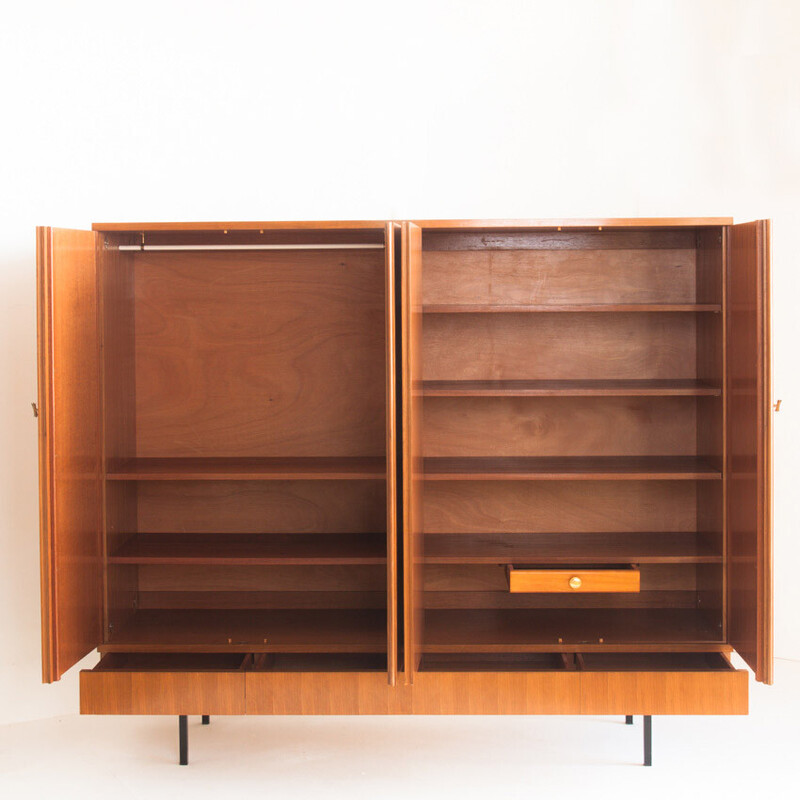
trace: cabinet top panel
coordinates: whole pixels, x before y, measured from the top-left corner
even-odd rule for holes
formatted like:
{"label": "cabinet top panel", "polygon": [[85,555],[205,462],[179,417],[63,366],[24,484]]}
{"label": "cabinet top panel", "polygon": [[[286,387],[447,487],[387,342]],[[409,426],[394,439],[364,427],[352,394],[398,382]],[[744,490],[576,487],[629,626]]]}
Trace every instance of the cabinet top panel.
{"label": "cabinet top panel", "polygon": [[577,229],[608,228],[658,228],[681,227],[707,227],[729,225],[733,224],[733,217],[662,218],[642,217],[634,218],[534,219],[452,220],[414,220],[414,224],[426,229],[453,230],[471,229],[476,230],[493,230],[544,229],[549,230],[561,228]]}
{"label": "cabinet top panel", "polygon": [[127,223],[93,223],[92,229],[96,231],[115,231],[119,232],[132,231],[211,231],[234,230],[240,231],[269,230],[362,230],[383,229],[387,222],[382,220],[352,221],[239,221],[217,222],[149,222]]}
{"label": "cabinet top panel", "polygon": [[[639,218],[626,218],[482,219],[414,220],[415,224],[423,228],[444,230],[481,229],[497,230],[540,229],[550,230],[559,228],[586,229],[601,227],[614,228],[655,228],[721,226],[733,224],[733,217],[660,218],[643,217]],[[115,232],[164,231],[218,231],[229,230],[244,231],[267,230],[371,230],[384,228],[386,220],[339,220],[335,221],[246,221],[94,223],[91,228],[96,231]]]}

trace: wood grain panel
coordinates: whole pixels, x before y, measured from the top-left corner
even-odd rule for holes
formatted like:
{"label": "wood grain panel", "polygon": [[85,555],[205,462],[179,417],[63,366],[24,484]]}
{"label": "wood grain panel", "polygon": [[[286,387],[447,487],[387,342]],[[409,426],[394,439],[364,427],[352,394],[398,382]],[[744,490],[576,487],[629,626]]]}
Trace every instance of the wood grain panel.
{"label": "wood grain panel", "polygon": [[426,591],[424,599],[426,609],[454,610],[465,609],[497,610],[502,609],[582,609],[600,608],[606,610],[625,609],[698,609],[698,595],[696,591],[668,590],[654,590],[618,593],[537,593],[533,594],[511,593],[507,589],[500,591]]}
{"label": "wood grain panel", "polygon": [[613,714],[655,715],[696,714],[748,714],[748,676],[745,670],[733,670],[728,672],[586,672],[581,675],[581,713],[602,715]]}
{"label": "wood grain panel", "polygon": [[663,314],[480,314],[426,315],[424,322],[423,380],[437,380],[690,379],[696,377],[696,315],[691,313]]}
{"label": "wood grain panel", "polygon": [[580,714],[580,678],[577,673],[544,671],[532,673],[506,672],[451,673],[445,672],[436,673],[420,672],[415,678],[411,700],[411,712],[417,714]]}
{"label": "wood grain panel", "polygon": [[103,593],[101,393],[99,286],[95,233],[49,228],[37,228],[37,279],[38,323],[40,519],[43,681],[55,680],[102,641]]}
{"label": "wood grain panel", "polygon": [[110,562],[116,564],[137,564],[275,566],[344,565],[351,564],[386,565],[385,538],[379,534],[222,534],[165,534],[137,534],[131,537],[117,550],[108,556]]}
{"label": "wood grain panel", "polygon": [[568,480],[720,480],[722,476],[720,470],[702,459],[690,456],[628,456],[514,457],[450,457],[424,458],[424,481],[461,481]]}
{"label": "wood grain panel", "polygon": [[381,481],[298,481],[152,482],[138,482],[138,518],[140,531],[150,533],[192,532],[197,533],[368,533],[385,531],[386,487]]}
{"label": "wood grain panel", "polygon": [[311,672],[271,673],[247,672],[246,677],[247,714],[274,714],[287,715],[310,714],[320,715],[337,714],[349,715],[356,714],[381,715],[402,712],[409,687],[402,686],[392,687],[387,684],[385,672]]}
{"label": "wood grain panel", "polygon": [[458,673],[436,672],[417,672],[413,686],[387,687],[382,673],[246,673],[248,714],[523,714],[580,713],[580,679],[577,673],[538,672],[534,673],[504,672]]}
{"label": "wood grain panel", "polygon": [[694,455],[697,447],[696,399],[690,398],[439,398],[425,401],[425,425],[424,456],[585,456]]}
{"label": "wood grain panel", "polygon": [[[725,300],[725,262],[726,248],[721,229],[709,228],[697,233],[697,292],[699,301],[722,302],[724,309],[721,315],[697,315],[697,377],[716,386],[726,387],[725,331],[728,310]],[[726,557],[725,533],[726,527],[727,460],[726,455],[726,405],[724,397],[705,396],[697,399],[697,453],[723,470],[723,481],[718,485],[704,485],[697,488],[698,527],[707,532],[706,540],[717,552]],[[722,624],[723,635],[727,636],[725,571],[714,568],[700,570],[698,605]]]}
{"label": "wood grain panel", "polygon": [[421,296],[422,288],[422,236],[418,226],[405,222],[402,228],[401,246],[403,267],[402,272],[402,366],[403,494],[404,651],[406,684],[411,684],[421,656],[420,647],[424,634],[423,630],[424,620],[420,560],[422,556],[423,508],[422,454],[423,410],[422,398],[412,390],[422,378],[423,365]]}
{"label": "wood grain panel", "polygon": [[718,396],[722,395],[721,384],[694,380],[519,380],[500,381],[490,380],[482,381],[451,380],[447,381],[424,381],[418,389],[424,397],[582,397],[623,396],[627,397],[646,396]]}
{"label": "wood grain panel", "polygon": [[551,649],[555,652],[563,644],[589,649],[591,643],[602,649],[610,645],[649,645],[667,650],[671,644],[720,642],[720,632],[696,610],[674,609],[616,609],[580,608],[574,609],[428,610],[426,614],[426,636],[424,650],[429,653],[532,652]]}
{"label": "wood grain panel", "polygon": [[413,686],[388,687],[384,672],[94,672],[81,672],[81,714],[185,714],[340,715],[363,714],[623,714],[628,710],[635,714],[747,714],[747,676],[744,671],[718,672],[591,672],[542,670],[534,672],[505,671],[489,672],[419,672]]}
{"label": "wood grain panel", "polygon": [[728,482],[728,628],[730,641],[755,672],[758,681],[772,683],[772,500],[771,471],[772,465],[769,223],[759,221],[729,227],[728,252],[727,402]]}
{"label": "wood grain panel", "polygon": [[299,592],[378,591],[385,590],[385,566],[331,566],[327,565],[279,566],[229,566],[207,565],[196,566],[152,565],[139,566],[139,591],[284,591]]}
{"label": "wood grain panel", "polygon": [[399,614],[398,515],[398,438],[397,401],[398,382],[396,356],[397,316],[396,269],[396,256],[399,252],[395,223],[387,223],[384,230],[385,258],[385,307],[386,385],[385,389],[386,411],[385,449],[386,453],[386,576],[387,639],[388,643],[387,660],[387,676],[389,685],[394,686],[397,679],[399,648]]}
{"label": "wood grain panel", "polygon": [[385,456],[385,374],[384,251],[358,250],[354,251],[179,252],[135,254],[137,452],[140,457],[243,456]]}
{"label": "wood grain panel", "polygon": [[712,534],[669,532],[612,533],[605,531],[588,533],[489,533],[485,534],[445,533],[433,534],[425,536],[425,553],[424,560],[426,564],[495,564],[499,563],[588,564],[652,563],[657,564],[682,563],[722,563],[722,554],[715,546]]}
{"label": "wood grain panel", "polygon": [[139,591],[138,596],[138,608],[142,610],[150,609],[199,610],[278,610],[386,609],[387,603],[385,589],[378,591],[216,591]]}
{"label": "wood grain panel", "polygon": [[187,715],[191,714],[238,715],[246,713],[244,672],[227,672],[125,671],[115,672],[82,670],[80,674],[80,714],[154,714]]}
{"label": "wood grain panel", "polygon": [[651,229],[658,232],[665,228],[684,228],[729,225],[733,221],[731,217],[635,217],[631,218],[575,218],[525,219],[453,219],[419,220],[415,223],[426,229],[435,230],[450,230],[475,229],[481,232],[515,232],[521,229],[543,229],[553,231],[563,228],[569,231],[573,229],[598,229],[609,232],[605,229],[621,229],[623,233],[629,234],[628,229]]}
{"label": "wood grain panel", "polygon": [[108,480],[126,481],[137,480],[236,480],[385,480],[385,457],[250,457],[240,458],[222,457],[200,458],[170,457],[166,458],[138,458],[124,459],[110,464],[105,475]]}
{"label": "wood grain panel", "polygon": [[520,250],[426,251],[424,259],[423,304],[528,304],[633,303],[695,303],[695,249],[588,250]]}
{"label": "wood grain panel", "polygon": [[431,482],[425,488],[425,533],[481,533],[506,532],[513,533],[578,532],[696,531],[696,484],[687,481],[553,482],[510,482],[496,481],[491,483],[473,482]]}
{"label": "wood grain panel", "polygon": [[117,223],[93,223],[92,229],[96,231],[130,231],[134,232],[147,231],[235,231],[239,230],[252,231],[307,231],[312,233],[320,231],[351,231],[372,230],[376,232],[375,241],[379,241],[377,234],[383,230],[386,222],[375,220],[320,221],[266,221],[255,221],[149,222]]}
{"label": "wood grain panel", "polygon": [[249,652],[386,653],[385,610],[298,610],[275,611],[251,610],[139,610],[131,623],[114,632],[112,639],[100,646],[101,652],[177,652],[191,653]]}

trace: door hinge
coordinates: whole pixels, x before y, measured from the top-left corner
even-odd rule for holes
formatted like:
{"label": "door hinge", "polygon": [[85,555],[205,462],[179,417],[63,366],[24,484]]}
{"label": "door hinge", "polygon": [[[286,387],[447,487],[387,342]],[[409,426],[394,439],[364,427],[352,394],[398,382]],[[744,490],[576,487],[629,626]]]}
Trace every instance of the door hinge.
{"label": "door hinge", "polygon": [[35,418],[39,416],[39,412],[37,404],[34,402],[32,402],[33,415]]}

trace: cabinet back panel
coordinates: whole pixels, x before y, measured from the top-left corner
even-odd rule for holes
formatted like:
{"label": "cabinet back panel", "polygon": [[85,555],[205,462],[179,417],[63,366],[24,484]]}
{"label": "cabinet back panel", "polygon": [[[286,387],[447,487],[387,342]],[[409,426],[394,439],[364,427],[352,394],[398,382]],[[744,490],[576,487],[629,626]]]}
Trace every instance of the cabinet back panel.
{"label": "cabinet back panel", "polygon": [[379,481],[140,481],[138,485],[138,530],[147,533],[371,533],[386,531],[386,485]]}
{"label": "cabinet back panel", "polygon": [[385,451],[385,283],[383,250],[343,251],[146,252],[135,255],[136,392],[136,443],[138,457],[309,456],[382,456]]}
{"label": "cabinet back panel", "polygon": [[695,253],[693,249],[516,250],[426,251],[424,255],[423,284],[423,303],[428,304],[544,304],[595,303],[694,303],[696,299]]}
{"label": "cabinet back panel", "polygon": [[442,398],[425,399],[425,423],[424,456],[588,456],[693,455],[697,451],[695,398],[640,398],[630,397],[608,398]]}
{"label": "cabinet back panel", "polygon": [[690,379],[696,377],[696,315],[692,313],[574,313],[542,314],[509,313],[505,314],[430,314],[425,316],[423,327],[423,380],[435,380]]}
{"label": "cabinet back panel", "polygon": [[435,230],[422,223],[423,227],[423,248],[426,253],[433,251],[506,250],[646,250],[657,249],[690,250],[696,246],[697,237],[704,229],[695,230],[687,227],[638,229],[606,228],[601,231],[590,225],[584,230],[569,229],[557,232],[552,225],[548,225],[546,230],[532,228],[476,227],[457,230]]}
{"label": "cabinet back panel", "polygon": [[426,533],[559,532],[578,532],[695,531],[697,522],[696,484],[689,481],[602,481],[582,482],[560,481],[477,481],[466,483],[433,482],[426,485],[424,493],[424,528]]}

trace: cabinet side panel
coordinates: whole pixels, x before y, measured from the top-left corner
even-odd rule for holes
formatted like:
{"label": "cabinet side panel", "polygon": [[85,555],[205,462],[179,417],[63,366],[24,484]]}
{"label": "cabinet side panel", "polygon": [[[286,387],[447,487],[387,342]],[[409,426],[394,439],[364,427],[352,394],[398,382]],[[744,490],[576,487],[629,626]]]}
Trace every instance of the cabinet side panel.
{"label": "cabinet side panel", "polygon": [[100,328],[99,323],[96,233],[45,228],[38,231],[39,371],[42,590],[43,608],[43,681],[53,681],[100,643],[102,626],[102,514]]}

